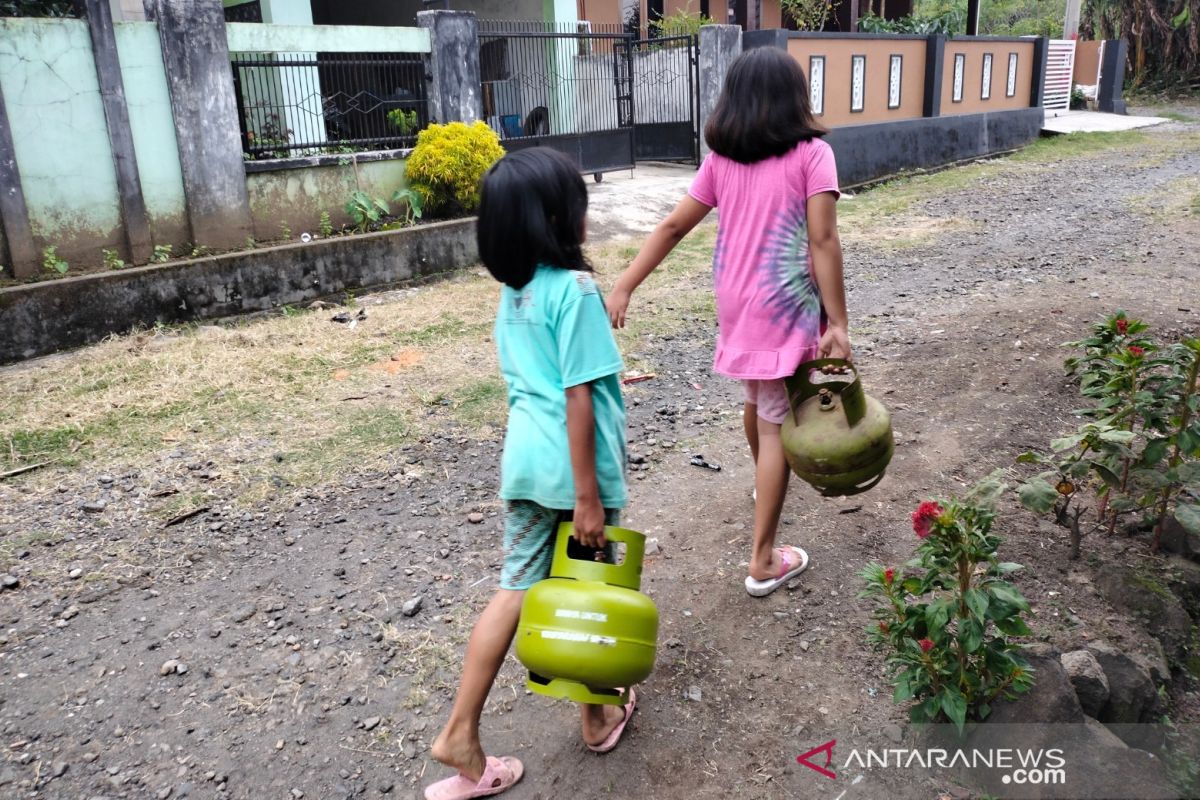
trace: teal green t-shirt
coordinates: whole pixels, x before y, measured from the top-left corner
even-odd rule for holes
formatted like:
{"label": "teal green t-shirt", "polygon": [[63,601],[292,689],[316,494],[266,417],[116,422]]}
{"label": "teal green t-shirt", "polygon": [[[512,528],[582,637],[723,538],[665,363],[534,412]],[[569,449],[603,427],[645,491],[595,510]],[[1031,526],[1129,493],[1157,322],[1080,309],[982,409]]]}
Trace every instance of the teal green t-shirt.
{"label": "teal green t-shirt", "polygon": [[606,508],[624,508],[627,498],[625,479],[626,448],[625,413],[618,377],[623,365],[601,297],[590,274],[539,265],[531,281],[519,290],[503,286],[494,332],[501,369],[508,388],[509,417],[502,460],[500,498],[507,500],[530,500],[550,509],[574,509],[575,491],[566,424],[566,388],[591,382],[595,424],[596,473],[601,503]]}

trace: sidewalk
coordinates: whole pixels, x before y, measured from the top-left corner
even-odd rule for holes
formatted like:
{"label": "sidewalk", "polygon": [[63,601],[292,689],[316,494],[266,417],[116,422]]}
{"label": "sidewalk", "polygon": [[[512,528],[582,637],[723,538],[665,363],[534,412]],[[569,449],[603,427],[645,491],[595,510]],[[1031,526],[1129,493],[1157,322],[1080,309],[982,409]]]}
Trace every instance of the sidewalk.
{"label": "sidewalk", "polygon": [[685,194],[696,172],[696,166],[654,163],[638,165],[634,170],[604,174],[602,183],[594,183],[590,176],[586,176],[589,193],[589,235],[597,241],[641,240],[668,214]]}
{"label": "sidewalk", "polygon": [[1042,132],[1060,134],[1125,131],[1152,126],[1167,122],[1167,118],[1135,116],[1079,110],[1046,110]]}

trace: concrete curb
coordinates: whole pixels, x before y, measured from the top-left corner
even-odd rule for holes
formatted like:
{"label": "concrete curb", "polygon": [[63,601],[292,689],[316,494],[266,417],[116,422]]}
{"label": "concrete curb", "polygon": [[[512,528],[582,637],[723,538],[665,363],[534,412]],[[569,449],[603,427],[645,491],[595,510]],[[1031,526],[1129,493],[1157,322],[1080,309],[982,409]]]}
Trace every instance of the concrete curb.
{"label": "concrete curb", "polygon": [[474,217],[396,230],[272,247],[161,265],[154,265],[0,289],[0,363],[10,363],[96,342],[108,336],[158,324],[172,324],[257,312],[344,292],[411,281],[466,267],[478,261]]}

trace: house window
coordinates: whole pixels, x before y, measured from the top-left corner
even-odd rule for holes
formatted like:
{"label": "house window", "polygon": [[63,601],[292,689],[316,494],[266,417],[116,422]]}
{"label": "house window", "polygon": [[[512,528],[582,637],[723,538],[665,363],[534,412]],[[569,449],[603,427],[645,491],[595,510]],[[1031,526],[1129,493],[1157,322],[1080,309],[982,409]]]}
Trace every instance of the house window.
{"label": "house window", "polygon": [[259,0],[251,0],[253,1],[231,6],[224,7],[224,14],[226,22],[246,22],[259,23],[263,22],[261,6]]}

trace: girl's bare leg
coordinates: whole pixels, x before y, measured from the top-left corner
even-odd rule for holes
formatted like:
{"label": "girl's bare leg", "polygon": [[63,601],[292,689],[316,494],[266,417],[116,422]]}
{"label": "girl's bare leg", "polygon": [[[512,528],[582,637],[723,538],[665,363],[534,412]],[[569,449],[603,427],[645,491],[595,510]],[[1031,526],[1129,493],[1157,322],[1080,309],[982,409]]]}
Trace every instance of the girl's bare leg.
{"label": "girl's bare leg", "polygon": [[[778,525],[788,485],[790,470],[785,457],[781,437],[781,425],[757,418],[753,421],[754,429],[754,439],[750,441],[756,464],[755,483],[757,498],[755,509],[754,535],[749,572],[751,577],[757,580],[768,580],[778,576],[782,566],[773,550],[776,540]],[[749,440],[750,436],[751,422],[743,416]],[[747,411],[754,407],[747,404]]]}
{"label": "girl's bare leg", "polygon": [[752,455],[754,462],[757,463],[759,446],[757,427],[758,418],[757,415],[757,405],[748,402],[744,404],[743,419],[745,433]]}
{"label": "girl's bare leg", "polygon": [[479,721],[486,699],[511,644],[518,623],[524,592],[500,589],[493,597],[475,625],[468,643],[460,686],[448,721],[432,745],[431,752],[434,758],[442,764],[457,769],[464,776],[474,781],[479,781],[486,766],[485,755],[479,740]]}

